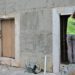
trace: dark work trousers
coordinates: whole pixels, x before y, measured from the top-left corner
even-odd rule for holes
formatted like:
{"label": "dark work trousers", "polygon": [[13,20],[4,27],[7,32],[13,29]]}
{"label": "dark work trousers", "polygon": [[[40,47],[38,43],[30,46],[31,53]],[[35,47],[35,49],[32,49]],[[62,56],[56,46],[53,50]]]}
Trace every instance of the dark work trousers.
{"label": "dark work trousers", "polygon": [[75,63],[75,35],[72,35],[68,34],[67,37],[67,43],[68,51],[67,49],[68,53],[68,57],[69,63]]}

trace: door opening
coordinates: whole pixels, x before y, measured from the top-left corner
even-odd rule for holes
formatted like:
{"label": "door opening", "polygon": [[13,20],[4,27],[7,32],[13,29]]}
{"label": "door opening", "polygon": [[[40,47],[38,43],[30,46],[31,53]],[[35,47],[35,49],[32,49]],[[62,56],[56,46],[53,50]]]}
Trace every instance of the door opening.
{"label": "door opening", "polygon": [[61,57],[60,58],[60,63],[63,64],[68,64],[68,60],[67,47],[67,42],[66,37],[67,37],[66,33],[67,25],[67,20],[70,15],[60,15],[60,51],[61,49],[60,53]]}

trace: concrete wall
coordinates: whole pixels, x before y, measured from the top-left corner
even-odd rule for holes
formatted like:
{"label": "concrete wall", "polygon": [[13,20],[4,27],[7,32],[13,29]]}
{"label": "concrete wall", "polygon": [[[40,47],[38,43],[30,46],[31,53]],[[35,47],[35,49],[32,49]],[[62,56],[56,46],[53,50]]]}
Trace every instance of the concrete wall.
{"label": "concrete wall", "polygon": [[[21,45],[21,54],[22,60],[27,58],[28,56],[29,59],[33,59],[33,61],[35,64],[37,60],[42,61],[40,63],[42,63],[41,67],[42,66],[43,68],[44,64],[44,56],[47,55],[51,55],[52,51],[52,45],[51,42],[52,42],[51,38],[52,40],[51,35],[50,24],[51,20],[50,19],[51,15],[50,14],[50,10],[48,9],[43,9],[39,10],[33,9],[34,10],[24,12],[23,14],[22,12],[21,19],[21,28],[20,26],[21,30],[21,31],[20,35],[21,33],[20,39],[21,37],[20,45],[21,43],[20,47]],[[51,65],[48,67],[53,67]],[[25,57],[26,54],[27,57]],[[37,63],[39,64],[39,62]]]}
{"label": "concrete wall", "polygon": [[26,62],[32,62],[37,63],[37,60],[39,65],[40,63],[41,67],[44,67],[42,63],[43,63],[44,59],[44,55],[50,55],[50,57],[48,59],[50,60],[47,60],[51,62],[46,66],[48,66],[47,70],[50,71],[52,71],[52,8],[56,7],[60,7],[71,6],[75,5],[75,0],[0,0],[0,15],[6,15],[16,12],[14,13],[18,13],[22,14],[20,16],[20,47],[21,63],[22,67],[25,63]]}

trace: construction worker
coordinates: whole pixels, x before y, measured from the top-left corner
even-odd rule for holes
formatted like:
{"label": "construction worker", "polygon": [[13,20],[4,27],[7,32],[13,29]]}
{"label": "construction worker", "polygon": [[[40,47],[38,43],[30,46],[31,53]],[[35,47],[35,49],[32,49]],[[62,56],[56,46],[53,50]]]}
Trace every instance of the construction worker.
{"label": "construction worker", "polygon": [[75,12],[68,18],[67,25],[67,45],[68,51],[67,49],[68,53],[68,57],[69,63],[75,63]]}

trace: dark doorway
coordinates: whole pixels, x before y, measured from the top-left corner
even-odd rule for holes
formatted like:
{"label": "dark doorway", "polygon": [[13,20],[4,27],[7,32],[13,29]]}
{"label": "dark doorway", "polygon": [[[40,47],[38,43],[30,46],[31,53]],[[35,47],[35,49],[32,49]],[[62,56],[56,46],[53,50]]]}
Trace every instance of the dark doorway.
{"label": "dark doorway", "polygon": [[60,58],[61,63],[66,64],[68,64],[68,58],[67,49],[67,45],[66,36],[67,38],[66,34],[67,24],[67,20],[70,15],[60,15],[60,42],[61,46],[60,44],[61,48],[60,46],[61,50],[60,53],[61,51],[61,60]]}

